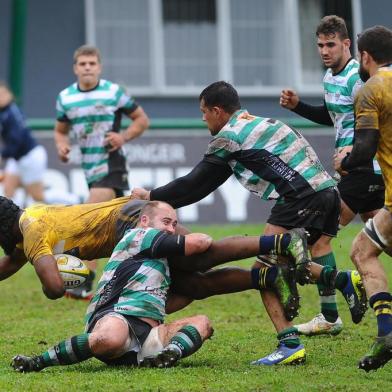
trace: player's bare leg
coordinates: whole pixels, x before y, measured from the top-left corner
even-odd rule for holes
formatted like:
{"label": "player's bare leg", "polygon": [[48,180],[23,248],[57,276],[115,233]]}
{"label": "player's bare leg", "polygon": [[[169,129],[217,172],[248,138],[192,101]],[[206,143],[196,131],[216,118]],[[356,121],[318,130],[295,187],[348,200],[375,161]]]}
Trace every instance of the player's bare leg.
{"label": "player's bare leg", "polygon": [[392,358],[392,297],[388,287],[388,282],[386,273],[378,257],[385,248],[391,247],[392,243],[392,215],[387,209],[381,209],[372,220],[368,221],[365,228],[358,234],[353,243],[351,255],[353,261],[360,273],[369,298],[369,304],[373,309],[377,318],[378,332],[377,336],[368,353],[359,361],[359,368],[366,371],[375,370],[384,365]]}

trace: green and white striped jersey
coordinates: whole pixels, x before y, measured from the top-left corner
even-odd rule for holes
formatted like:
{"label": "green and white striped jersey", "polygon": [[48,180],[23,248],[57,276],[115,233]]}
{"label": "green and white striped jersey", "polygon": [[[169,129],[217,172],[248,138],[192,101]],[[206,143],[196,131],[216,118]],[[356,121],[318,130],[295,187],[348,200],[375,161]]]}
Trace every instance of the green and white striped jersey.
{"label": "green and white striped jersey", "polygon": [[264,200],[285,197],[299,199],[316,192],[337,185],[323,167],[313,149],[302,135],[285,124],[277,120],[250,115],[246,110],[239,110],[233,114],[229,121],[211,141],[204,158],[216,162],[223,161],[229,164],[235,176],[244,187]]}
{"label": "green and white striped jersey", "polygon": [[88,184],[100,180],[108,174],[109,168],[109,152],[104,144],[104,140],[107,132],[111,131],[118,132],[120,128],[121,117],[122,113],[130,114],[137,108],[135,101],[129,96],[125,92],[119,85],[106,80],[101,79],[98,85],[94,89],[86,91],[81,91],[75,83],[65,89],[58,95],[56,107],[57,111],[57,120],[70,123],[71,127],[71,131],[79,144],[82,156],[82,164]]}
{"label": "green and white striped jersey", "polygon": [[[324,92],[324,97],[327,109],[333,122],[336,133],[335,142],[335,148],[338,149],[348,146],[353,146],[354,140],[354,127],[355,123],[354,106],[354,102],[355,96],[363,84],[358,74],[359,64],[355,59],[351,59],[346,65],[344,69],[337,74],[333,74],[331,69],[327,70],[323,80]],[[377,161],[374,159],[373,166],[376,173],[381,175],[381,171]]]}
{"label": "green and white striped jersey", "polygon": [[151,228],[144,229],[138,228],[129,231],[116,246],[109,260],[106,264],[95,294],[88,307],[86,315],[87,326],[95,313],[104,310],[109,310],[126,315],[148,318],[161,321],[164,319],[167,293],[171,281],[167,259],[153,256],[160,242],[168,234],[157,229]]}

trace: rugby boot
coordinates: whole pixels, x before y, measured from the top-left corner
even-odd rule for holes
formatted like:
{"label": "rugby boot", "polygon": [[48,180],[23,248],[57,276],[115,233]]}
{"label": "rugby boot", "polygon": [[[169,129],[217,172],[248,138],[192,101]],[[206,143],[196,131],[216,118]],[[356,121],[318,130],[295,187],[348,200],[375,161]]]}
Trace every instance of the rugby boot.
{"label": "rugby boot", "polygon": [[296,325],[293,327],[297,328],[299,334],[308,336],[321,335],[321,334],[338,335],[342,331],[343,325],[342,321],[340,317],[337,318],[335,322],[328,322],[322,313],[320,313],[307,323]]}
{"label": "rugby boot", "polygon": [[357,324],[361,321],[365,314],[367,309],[367,299],[366,292],[359,274],[355,269],[351,271],[340,271],[346,273],[348,277],[348,281],[345,287],[341,291],[349,307],[350,312],[353,323]]}
{"label": "rugby boot", "polygon": [[275,280],[270,284],[270,288],[275,292],[278,297],[281,304],[282,304],[285,316],[288,321],[292,320],[298,315],[298,311],[300,306],[300,297],[297,289],[296,280],[296,271],[294,261],[290,261],[286,266],[281,264],[277,266],[277,274]]}
{"label": "rugby boot", "polygon": [[287,347],[284,343],[280,342],[276,350],[270,354],[258,360],[251,362],[252,365],[264,365],[268,366],[277,365],[296,365],[304,363],[306,360],[306,354],[304,346],[301,344],[294,348]]}
{"label": "rugby boot", "polygon": [[297,270],[297,279],[298,283],[302,285],[310,283],[311,279],[311,275],[309,269],[310,260],[308,255],[307,238],[308,234],[304,228],[296,228],[288,231],[291,236],[291,239],[287,249],[288,256],[293,260],[296,266]]}
{"label": "rugby boot", "polygon": [[145,357],[140,361],[139,365],[140,367],[157,368],[164,368],[173,367],[178,361],[181,357],[180,352],[176,349],[167,347],[155,355]]}
{"label": "rugby boot", "polygon": [[381,367],[385,365],[388,361],[392,359],[392,332],[391,332],[385,336],[380,337],[376,337],[374,342],[369,351],[359,362],[358,367],[368,372],[372,370],[376,370]]}
{"label": "rugby boot", "polygon": [[39,372],[45,367],[40,359],[40,357],[34,356],[35,357],[31,357],[20,355],[18,355],[12,358],[11,367],[16,371],[24,373],[29,372]]}

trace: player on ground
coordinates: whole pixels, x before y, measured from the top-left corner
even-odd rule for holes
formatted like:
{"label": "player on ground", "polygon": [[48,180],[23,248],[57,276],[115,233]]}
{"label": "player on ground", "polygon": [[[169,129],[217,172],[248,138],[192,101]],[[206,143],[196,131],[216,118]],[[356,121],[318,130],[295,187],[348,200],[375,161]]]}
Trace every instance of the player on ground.
{"label": "player on ground", "polygon": [[[148,128],[149,120],[142,107],[137,104],[119,85],[100,78],[102,70],[100,53],[97,48],[85,45],[77,49],[74,54],[74,64],[73,69],[78,81],[60,92],[57,99],[57,119],[55,129],[55,140],[59,157],[62,161],[67,162],[69,158],[70,147],[69,133],[71,132],[80,148],[82,159],[82,165],[90,192],[86,203],[93,203],[107,201],[124,195],[123,191],[129,189],[125,158],[122,151],[122,145],[138,137]],[[92,292],[92,279],[88,279],[82,286],[67,292],[75,298],[90,299]],[[125,131],[121,132],[121,118],[123,114],[131,119],[131,123]],[[94,271],[96,267],[95,263],[90,262],[89,267]]]}
{"label": "player on ground", "polygon": [[[147,202],[139,200],[131,200],[127,197],[118,198],[108,202],[69,206],[50,206],[38,205],[22,210],[10,200],[0,196],[0,243],[6,254],[0,258],[0,280],[6,279],[15,273],[28,261],[32,263],[42,284],[45,295],[52,300],[64,296],[64,284],[58,270],[54,254],[65,253],[84,259],[89,259],[109,257],[115,246],[127,231],[134,228],[142,207]],[[264,288],[275,289],[279,294],[288,315],[297,310],[298,295],[295,284],[294,270],[282,272],[277,267],[254,271],[227,268],[211,272],[211,277],[207,274],[192,274],[188,272],[205,271],[222,263],[271,252],[290,256],[294,262],[306,262],[306,241],[304,232],[293,231],[283,236],[240,236],[214,241],[209,250],[197,258],[176,258],[171,261],[175,277],[173,285],[174,290],[193,299],[200,299],[210,295],[239,291],[254,288]],[[178,234],[188,234],[184,227],[177,227]]]}
{"label": "player on ground", "polygon": [[[206,316],[196,316],[165,325],[159,325],[165,315],[165,301],[170,283],[168,264],[164,256],[189,255],[202,252],[212,244],[211,239],[204,234],[175,235],[176,218],[174,210],[165,203],[151,202],[143,207],[136,229],[129,230],[116,247],[106,266],[97,291],[87,311],[87,334],[82,334],[63,341],[48,350],[40,356],[30,357],[19,355],[13,358],[12,366],[15,370],[23,372],[39,371],[48,366],[73,364],[87,359],[93,356],[111,365],[134,365],[164,367],[172,366],[180,359],[193,353],[201,346],[202,342],[212,334],[212,329]],[[136,331],[134,335],[128,331]]]}
{"label": "player on ground", "polygon": [[392,121],[392,31],[382,26],[375,26],[364,31],[358,38],[358,48],[360,59],[359,73],[365,84],[358,94],[355,101],[355,137],[353,149],[347,156],[337,155],[335,159],[335,168],[340,171],[349,172],[352,168],[369,165],[375,153],[380,164],[386,187],[385,200],[385,207],[378,212],[373,218],[367,221],[364,229],[358,234],[353,243],[351,256],[361,275],[369,298],[369,302],[376,315],[378,327],[378,334],[368,354],[363,357],[359,363],[359,367],[367,371],[379,368],[392,359],[392,297],[388,287],[388,279],[378,257],[384,251],[390,250],[392,243],[392,137],[391,133]]}
{"label": "player on ground", "polygon": [[49,366],[74,364],[94,357],[110,365],[133,365],[166,367],[171,366],[179,360],[194,353],[213,332],[209,319],[202,315],[185,318],[168,324],[164,324],[166,300],[171,280],[167,258],[179,255],[187,256],[204,252],[211,244],[212,238],[205,234],[194,233],[183,236],[175,234],[177,219],[175,210],[164,202],[150,202],[143,207],[136,228],[129,231],[117,245],[105,268],[97,290],[88,308],[86,318],[86,333],[75,336],[59,343],[39,356],[29,357],[19,355],[13,358],[12,365],[15,370],[22,372],[39,371]]}
{"label": "player on ground", "polygon": [[[301,101],[295,91],[288,89],[282,91],[280,101],[281,106],[317,123],[325,125],[333,125],[336,131],[335,150],[345,154],[351,151],[354,141],[354,98],[362,84],[358,74],[359,63],[350,55],[350,41],[345,22],[342,18],[333,15],[323,17],[316,31],[318,48],[321,59],[327,68],[323,81],[324,95],[324,103],[320,106],[312,106]],[[359,213],[364,222],[375,215],[384,203],[384,184],[378,163],[374,158],[373,162],[351,169],[347,175],[342,177],[338,185],[341,201],[340,226],[346,226]],[[321,308],[321,313],[307,323],[297,325],[299,332],[306,335],[323,334],[339,334],[342,329],[342,321],[338,314],[335,291],[330,291],[322,285],[318,285]],[[333,253],[320,257],[313,257],[313,261],[323,265],[330,265],[336,269],[336,263]]]}
{"label": "player on ground", "polygon": [[[331,252],[328,238],[336,235],[339,210],[339,198],[334,187],[335,182],[323,168],[312,148],[300,134],[281,122],[273,119],[254,116],[242,109],[237,92],[230,84],[221,81],[212,84],[203,90],[199,97],[201,112],[213,138],[202,161],[187,175],[159,188],[149,191],[139,188],[133,191],[135,197],[154,200],[163,200],[178,208],[198,201],[220,186],[233,173],[244,187],[261,198],[278,200],[271,213],[265,231],[266,235],[285,233],[289,228],[304,227],[310,234],[309,243],[318,250],[312,253],[317,257],[325,256]],[[275,294],[263,290],[261,294],[268,313],[278,333],[279,346],[272,354],[254,363],[265,365],[302,362],[305,357],[305,351],[299,340],[298,331],[285,317]],[[342,290],[347,301],[350,290],[350,295],[357,290],[355,305],[349,302],[354,322],[360,322],[365,310],[366,297],[362,290],[358,274],[338,274],[336,286]],[[307,282],[307,269],[301,264],[298,269],[300,282]],[[263,257],[255,263],[255,267],[262,268]],[[333,274],[334,269],[328,265],[323,270]]]}

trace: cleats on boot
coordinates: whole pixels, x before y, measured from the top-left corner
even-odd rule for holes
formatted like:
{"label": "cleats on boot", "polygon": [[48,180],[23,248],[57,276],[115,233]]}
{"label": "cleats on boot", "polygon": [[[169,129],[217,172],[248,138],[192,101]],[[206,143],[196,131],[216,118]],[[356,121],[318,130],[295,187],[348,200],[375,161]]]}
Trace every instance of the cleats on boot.
{"label": "cleats on boot", "polygon": [[12,358],[11,367],[16,371],[24,373],[27,372],[38,372],[44,368],[44,367],[39,358],[40,357],[31,357],[20,355],[18,355]]}
{"label": "cleats on boot", "polygon": [[174,366],[178,361],[182,355],[176,350],[171,348],[166,348],[154,355],[146,357],[141,360],[139,364],[140,367],[157,368],[166,368]]}
{"label": "cleats on boot", "polygon": [[392,359],[392,331],[388,335],[380,337],[376,337],[374,342],[369,351],[359,362],[358,367],[368,372],[372,370],[376,370],[381,367],[385,365],[388,361]]}

